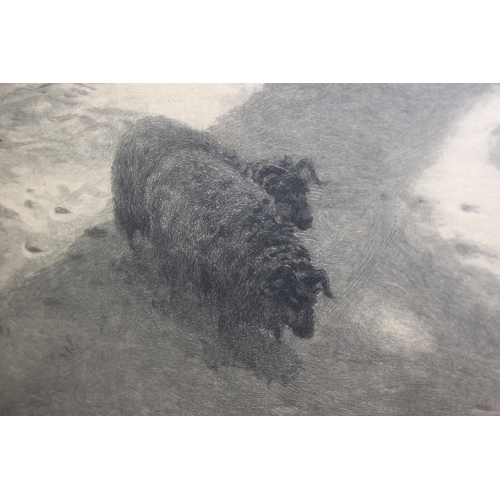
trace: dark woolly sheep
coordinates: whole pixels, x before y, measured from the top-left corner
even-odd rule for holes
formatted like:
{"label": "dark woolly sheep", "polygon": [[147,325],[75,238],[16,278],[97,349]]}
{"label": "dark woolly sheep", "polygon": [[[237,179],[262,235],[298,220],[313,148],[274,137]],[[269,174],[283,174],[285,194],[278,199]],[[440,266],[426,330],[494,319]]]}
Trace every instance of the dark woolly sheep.
{"label": "dark woolly sheep", "polygon": [[[275,158],[252,163],[244,161],[236,152],[222,146],[208,133],[194,130],[184,124],[162,117],[150,117],[139,121],[124,137],[115,160],[116,172],[115,182],[120,186],[118,205],[131,207],[144,196],[145,179],[149,177],[150,172],[154,171],[159,161],[172,150],[194,147],[216,155],[225,163],[259,185],[274,199],[280,220],[294,224],[298,228],[304,230],[311,227],[313,219],[307,198],[310,183],[322,185],[316,174],[314,166],[310,159],[303,158],[295,162],[288,156],[281,160]],[[122,169],[118,166],[126,162],[130,168],[136,169],[137,181],[132,185],[124,185],[120,177]],[[133,233],[136,229],[146,236],[149,230],[148,219],[135,221],[139,226],[125,228]],[[125,208],[119,215],[125,217],[122,226],[130,219]]]}
{"label": "dark woolly sheep", "polygon": [[149,239],[174,293],[189,282],[197,293],[206,299],[223,332],[237,325],[247,324],[270,331],[279,339],[285,326],[290,327],[294,334],[303,338],[311,338],[314,332],[314,307],[317,293],[323,290],[328,297],[332,297],[326,272],[313,267],[309,253],[300,243],[294,232],[294,225],[279,222],[273,200],[257,185],[239,173],[228,160],[227,151],[222,151],[209,136],[174,123],[155,119],[141,121],[125,135],[113,165],[113,187],[116,221],[131,243],[136,229]]}
{"label": "dark woolly sheep", "polygon": [[295,162],[290,156],[286,156],[282,159],[275,158],[246,164],[242,173],[264,188],[266,192],[274,198],[280,218],[283,222],[290,222],[300,229],[305,230],[312,226],[313,219],[307,197],[311,183],[321,186],[327,184],[319,180],[312,160],[308,158],[302,158]]}
{"label": "dark woolly sheep", "polygon": [[115,157],[112,169],[112,177],[115,213],[115,217],[119,225],[123,229],[131,244],[135,230],[148,238],[150,229],[150,220],[149,215],[145,209],[146,183],[152,173],[161,169],[161,165],[165,158],[175,151],[193,148],[211,153],[217,151],[218,144],[209,134],[194,130],[181,123],[161,117],[148,117],[137,122],[124,134]]}

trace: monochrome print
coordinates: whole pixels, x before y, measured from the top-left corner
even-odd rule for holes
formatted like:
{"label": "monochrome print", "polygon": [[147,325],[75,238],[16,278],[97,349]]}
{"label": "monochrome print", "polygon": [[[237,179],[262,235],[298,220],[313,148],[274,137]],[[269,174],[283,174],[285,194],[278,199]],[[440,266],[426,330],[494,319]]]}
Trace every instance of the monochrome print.
{"label": "monochrome print", "polygon": [[0,413],[4,415],[483,415],[500,413],[500,86],[479,84],[4,84],[0,85]]}

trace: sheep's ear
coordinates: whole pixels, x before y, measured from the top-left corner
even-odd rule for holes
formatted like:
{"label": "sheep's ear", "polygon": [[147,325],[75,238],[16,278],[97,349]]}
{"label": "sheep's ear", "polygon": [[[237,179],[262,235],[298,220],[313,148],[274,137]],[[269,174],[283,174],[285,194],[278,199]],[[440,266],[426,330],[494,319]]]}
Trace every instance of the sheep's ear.
{"label": "sheep's ear", "polygon": [[295,169],[300,179],[301,179],[308,185],[312,183],[319,185],[326,185],[326,182],[320,181],[315,170],[314,164],[311,159],[307,158],[302,158],[295,164]]}

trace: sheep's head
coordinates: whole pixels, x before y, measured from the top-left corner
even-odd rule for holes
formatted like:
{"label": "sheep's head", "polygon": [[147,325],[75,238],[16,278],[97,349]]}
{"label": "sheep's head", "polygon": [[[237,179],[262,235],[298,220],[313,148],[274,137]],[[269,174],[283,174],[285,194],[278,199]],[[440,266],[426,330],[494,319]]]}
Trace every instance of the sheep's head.
{"label": "sheep's head", "polygon": [[313,218],[307,198],[310,183],[324,185],[317,177],[313,163],[310,159],[304,158],[294,164],[291,157],[287,156],[276,164],[267,163],[260,167],[257,174],[257,180],[263,187],[267,193],[274,197],[277,210],[282,221],[292,223],[301,230],[305,230],[311,227],[313,222]]}
{"label": "sheep's head", "polygon": [[326,270],[316,269],[309,263],[301,262],[302,263],[281,266],[272,273],[270,277],[268,290],[271,297],[270,305],[278,315],[280,323],[287,325],[298,338],[311,338],[314,333],[314,305],[317,301],[317,296],[322,290],[328,298],[333,298]]}

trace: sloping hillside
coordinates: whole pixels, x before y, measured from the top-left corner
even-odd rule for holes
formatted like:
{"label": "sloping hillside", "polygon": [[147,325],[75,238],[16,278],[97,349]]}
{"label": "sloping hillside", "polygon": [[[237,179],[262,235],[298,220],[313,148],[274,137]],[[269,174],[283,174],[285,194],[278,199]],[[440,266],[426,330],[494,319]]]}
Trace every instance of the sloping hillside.
{"label": "sloping hillside", "polygon": [[[89,217],[68,251],[34,276],[15,282],[4,296],[0,338],[0,412],[14,414],[459,414],[500,413],[500,296],[496,275],[463,262],[464,248],[456,240],[441,237],[434,216],[438,202],[414,188],[426,169],[438,162],[455,123],[469,116],[479,100],[490,92],[489,86],[269,85],[221,120],[211,129],[221,140],[250,158],[287,153],[311,156],[327,186],[312,188],[311,197],[315,218],[314,227],[301,234],[317,263],[327,268],[337,300],[319,299],[317,332],[312,340],[302,341],[287,335],[282,346],[262,335],[238,332],[230,339],[220,340],[204,308],[186,291],[186,296],[170,298],[145,241],[134,254],[116,231],[108,208]],[[118,133],[123,116],[116,110],[117,124],[95,131],[95,142]],[[16,224],[22,207],[8,205],[2,213],[9,224]],[[10,141],[23,141],[12,121],[6,127]],[[54,102],[81,94],[78,86],[66,95],[58,88]],[[108,153],[105,145],[95,145],[95,165]],[[37,165],[39,155],[26,151],[26,165]],[[65,132],[47,131],[48,135],[72,137],[73,126]],[[90,103],[78,124],[88,115],[97,123]],[[96,179],[109,175],[108,166],[99,167]],[[19,164],[8,176],[26,175]],[[54,167],[55,182],[65,170]]]}

